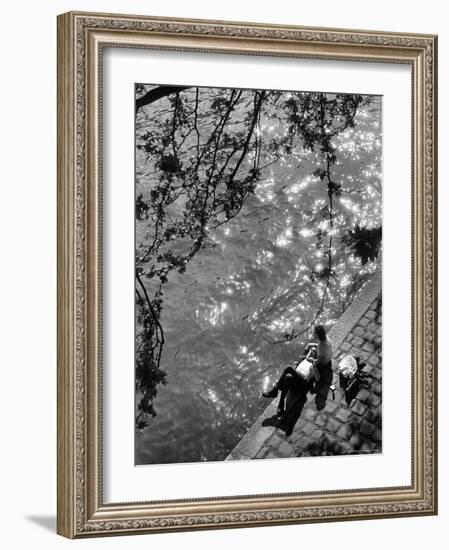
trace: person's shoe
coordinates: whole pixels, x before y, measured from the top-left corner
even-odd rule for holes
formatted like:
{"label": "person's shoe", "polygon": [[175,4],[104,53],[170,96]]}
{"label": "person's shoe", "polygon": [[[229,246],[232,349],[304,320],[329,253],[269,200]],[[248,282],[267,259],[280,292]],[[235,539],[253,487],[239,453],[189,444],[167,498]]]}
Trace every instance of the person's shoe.
{"label": "person's shoe", "polygon": [[292,435],[292,433],[293,429],[291,428],[287,428],[289,429],[285,430],[285,436],[288,437]]}
{"label": "person's shoe", "polygon": [[262,396],[268,398],[273,398],[277,397],[278,391],[279,390],[275,387],[272,388],[272,389],[266,392],[262,392]]}

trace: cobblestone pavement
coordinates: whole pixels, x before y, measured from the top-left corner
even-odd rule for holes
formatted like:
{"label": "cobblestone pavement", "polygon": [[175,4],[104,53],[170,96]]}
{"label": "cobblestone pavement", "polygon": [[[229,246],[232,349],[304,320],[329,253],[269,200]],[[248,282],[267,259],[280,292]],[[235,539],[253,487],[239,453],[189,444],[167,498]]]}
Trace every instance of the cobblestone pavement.
{"label": "cobblestone pavement", "polygon": [[[349,332],[334,347],[333,370],[333,384],[337,387],[333,396],[330,390],[324,408],[318,411],[315,401],[316,397],[310,394],[291,436],[286,436],[282,430],[276,427],[275,418],[277,399],[273,401],[256,424],[229,455],[228,459],[269,458],[370,453],[378,453],[382,451],[382,320],[381,294],[380,290],[372,301],[363,308],[362,313]],[[369,375],[350,403],[346,403],[345,394],[340,388],[336,370],[340,359],[347,354],[353,354],[367,363],[363,371]]]}

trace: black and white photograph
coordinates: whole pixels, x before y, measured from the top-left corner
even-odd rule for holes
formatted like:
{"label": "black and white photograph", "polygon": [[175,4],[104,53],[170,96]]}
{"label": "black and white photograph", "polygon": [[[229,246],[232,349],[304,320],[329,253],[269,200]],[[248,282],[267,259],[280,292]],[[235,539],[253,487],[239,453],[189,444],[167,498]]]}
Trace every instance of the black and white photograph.
{"label": "black and white photograph", "polygon": [[135,87],[135,465],[234,460],[273,459],[382,453],[382,96],[336,92],[245,89],[138,83]]}

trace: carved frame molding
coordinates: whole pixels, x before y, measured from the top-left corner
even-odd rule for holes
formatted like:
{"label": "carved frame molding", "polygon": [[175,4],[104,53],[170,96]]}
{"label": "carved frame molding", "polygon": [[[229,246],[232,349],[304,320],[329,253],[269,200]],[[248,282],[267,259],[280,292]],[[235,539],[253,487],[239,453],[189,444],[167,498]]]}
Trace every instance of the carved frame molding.
{"label": "carved frame molding", "polygon": [[[437,303],[436,165],[437,36],[257,24],[70,12],[58,17],[58,533],[71,538],[112,534],[269,525],[293,523],[435,514],[437,509],[436,367]],[[409,487],[383,488],[296,494],[266,495],[139,503],[102,504],[101,381],[102,364],[101,343],[101,297],[102,283],[101,260],[101,69],[102,50],[104,46],[229,53],[244,55],[262,55],[369,62],[406,63],[412,66],[413,182],[412,226],[413,332],[412,338],[413,374],[412,403],[414,433],[412,455],[413,484]]]}

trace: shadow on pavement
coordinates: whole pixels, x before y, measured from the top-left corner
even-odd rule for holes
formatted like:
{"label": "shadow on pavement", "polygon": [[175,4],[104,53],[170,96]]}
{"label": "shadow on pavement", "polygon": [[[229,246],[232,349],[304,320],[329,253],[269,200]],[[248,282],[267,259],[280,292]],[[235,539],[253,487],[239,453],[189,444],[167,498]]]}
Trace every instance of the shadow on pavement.
{"label": "shadow on pavement", "polygon": [[25,519],[32,523],[33,523],[48,531],[55,533],[56,531],[56,516],[51,515],[51,516],[30,515],[25,517]]}

